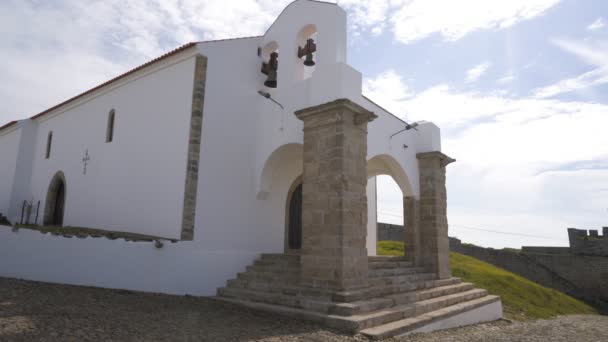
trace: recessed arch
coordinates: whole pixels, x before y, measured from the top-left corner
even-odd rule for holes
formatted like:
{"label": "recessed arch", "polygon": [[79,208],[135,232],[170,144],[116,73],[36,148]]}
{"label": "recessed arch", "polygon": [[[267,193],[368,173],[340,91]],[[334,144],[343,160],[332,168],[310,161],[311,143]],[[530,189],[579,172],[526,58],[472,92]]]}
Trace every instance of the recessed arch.
{"label": "recessed arch", "polygon": [[368,178],[380,175],[390,175],[395,181],[403,193],[404,197],[409,196],[414,196],[412,185],[407,174],[395,158],[387,154],[379,154],[368,160],[367,167]]}
{"label": "recessed arch", "polygon": [[302,175],[299,175],[292,183],[287,193],[285,209],[285,234],[284,249],[285,253],[297,254],[301,248],[302,242],[302,190],[303,184],[302,179]]}
{"label": "recessed arch", "polygon": [[265,162],[260,175],[257,199],[267,199],[271,192],[273,181],[281,170],[287,167],[293,167],[299,170],[298,174],[302,174],[303,156],[303,145],[298,143],[289,143],[276,148],[268,157]]}
{"label": "recessed arch", "polygon": [[[308,39],[313,39],[316,45],[318,34],[316,25],[312,24],[308,24],[303,27],[298,32],[296,36],[296,49],[304,48],[306,44]],[[310,66],[306,66],[303,64],[305,57],[301,57],[296,64],[295,73],[296,71],[296,80],[303,80],[311,77],[315,70],[316,65]],[[316,63],[317,52],[312,52],[313,59]],[[298,51],[296,51],[296,57],[298,57]]]}
{"label": "recessed arch", "polygon": [[44,225],[57,226],[62,226],[64,217],[66,195],[67,193],[66,182],[64,174],[62,171],[58,171],[53,177],[49,186],[46,198],[43,222]]}

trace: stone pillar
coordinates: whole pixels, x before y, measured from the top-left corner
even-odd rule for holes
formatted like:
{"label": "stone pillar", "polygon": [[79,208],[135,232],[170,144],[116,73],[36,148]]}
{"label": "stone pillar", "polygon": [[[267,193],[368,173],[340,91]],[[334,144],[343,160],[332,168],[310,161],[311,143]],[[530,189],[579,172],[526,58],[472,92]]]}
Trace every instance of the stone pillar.
{"label": "stone pillar", "polygon": [[437,273],[440,279],[452,277],[449,262],[449,247],[447,213],[446,176],[446,166],[455,161],[439,151],[417,154],[419,168],[420,190],[419,226],[420,234],[420,265],[426,267],[429,271]]}
{"label": "stone pillar", "polygon": [[301,267],[301,280],[303,285],[339,291],[353,289],[367,286],[368,267],[366,243],[367,209],[366,189],[367,181],[367,123],[376,118],[375,114],[346,99],[342,99],[295,112],[296,116],[304,122],[302,232]]}
{"label": "stone pillar", "polygon": [[417,266],[420,260],[420,242],[419,225],[418,223],[419,217],[418,213],[419,209],[419,201],[414,197],[403,197],[403,204],[404,226],[404,236],[405,256],[408,261],[413,261]]}

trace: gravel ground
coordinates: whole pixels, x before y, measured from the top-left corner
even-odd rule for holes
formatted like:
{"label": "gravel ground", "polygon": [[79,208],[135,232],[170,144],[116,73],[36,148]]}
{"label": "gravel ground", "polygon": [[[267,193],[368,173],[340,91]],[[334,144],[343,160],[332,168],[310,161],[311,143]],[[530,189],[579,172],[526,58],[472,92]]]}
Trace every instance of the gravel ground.
{"label": "gravel ground", "polygon": [[[59,285],[0,278],[0,341],[261,341],[276,342],[299,341],[367,341],[363,336],[348,336],[310,323],[252,311],[206,298],[146,294],[126,291]],[[564,316],[556,319],[531,322],[520,322],[510,323],[506,321],[388,340],[393,342],[400,341],[433,342],[438,341],[540,341],[544,342],[575,341],[608,341],[608,316]]]}

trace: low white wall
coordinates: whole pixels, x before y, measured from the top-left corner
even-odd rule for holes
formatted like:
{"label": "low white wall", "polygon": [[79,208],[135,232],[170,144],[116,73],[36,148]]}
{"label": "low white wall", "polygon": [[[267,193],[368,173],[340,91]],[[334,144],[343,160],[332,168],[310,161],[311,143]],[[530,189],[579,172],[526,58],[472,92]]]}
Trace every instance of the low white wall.
{"label": "low white wall", "polygon": [[215,251],[200,251],[192,242],[166,243],[162,249],[154,248],[154,243],[134,242],[127,242],[120,240],[108,240],[104,238],[89,238],[83,239],[58,237],[21,228],[17,233],[11,232],[10,227],[0,227],[0,274],[4,277],[68,284],[92,286],[174,294],[187,294],[203,296],[215,295],[217,287],[226,286],[226,280],[234,277],[256,258],[257,253],[233,250]]}

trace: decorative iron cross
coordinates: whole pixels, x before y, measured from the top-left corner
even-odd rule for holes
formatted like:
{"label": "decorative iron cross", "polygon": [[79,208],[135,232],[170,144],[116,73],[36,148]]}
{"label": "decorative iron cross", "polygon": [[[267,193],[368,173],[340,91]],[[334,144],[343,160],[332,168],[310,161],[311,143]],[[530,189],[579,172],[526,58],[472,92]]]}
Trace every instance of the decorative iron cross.
{"label": "decorative iron cross", "polygon": [[84,164],[83,173],[85,176],[86,174],[87,166],[90,159],[89,153],[88,152],[88,148],[85,153],[85,157],[82,160]]}

